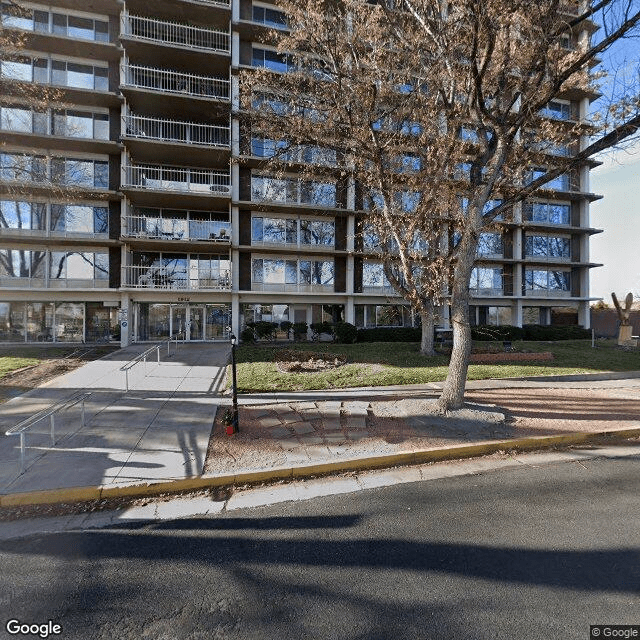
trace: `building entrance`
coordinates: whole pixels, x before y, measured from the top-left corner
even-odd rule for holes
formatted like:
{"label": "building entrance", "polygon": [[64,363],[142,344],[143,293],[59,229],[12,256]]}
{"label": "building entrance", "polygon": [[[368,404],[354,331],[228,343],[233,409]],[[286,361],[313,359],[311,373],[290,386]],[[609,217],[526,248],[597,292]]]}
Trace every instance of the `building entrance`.
{"label": "building entrance", "polygon": [[170,304],[138,303],[134,306],[136,334],[135,341],[153,341],[177,337],[179,339],[192,342],[203,341],[228,340],[229,336],[227,328],[231,323],[231,314],[229,305],[211,304]]}

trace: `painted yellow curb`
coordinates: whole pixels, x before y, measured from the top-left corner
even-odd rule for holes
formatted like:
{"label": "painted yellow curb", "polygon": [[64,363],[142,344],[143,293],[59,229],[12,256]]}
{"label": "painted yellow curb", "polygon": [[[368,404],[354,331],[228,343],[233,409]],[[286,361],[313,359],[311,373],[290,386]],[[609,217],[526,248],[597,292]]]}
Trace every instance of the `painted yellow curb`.
{"label": "painted yellow curb", "polygon": [[146,484],[94,487],[77,487],[0,495],[0,507],[6,507],[77,502],[114,498],[139,498],[232,486],[266,483],[281,480],[293,480],[352,471],[360,471],[428,463],[454,459],[462,459],[488,455],[499,451],[514,450],[528,451],[556,446],[565,446],[609,439],[625,439],[640,437],[640,427],[610,431],[570,433],[550,436],[537,436],[507,440],[500,440],[399,453],[381,456],[348,459],[291,468],[284,467],[220,476],[201,476]]}

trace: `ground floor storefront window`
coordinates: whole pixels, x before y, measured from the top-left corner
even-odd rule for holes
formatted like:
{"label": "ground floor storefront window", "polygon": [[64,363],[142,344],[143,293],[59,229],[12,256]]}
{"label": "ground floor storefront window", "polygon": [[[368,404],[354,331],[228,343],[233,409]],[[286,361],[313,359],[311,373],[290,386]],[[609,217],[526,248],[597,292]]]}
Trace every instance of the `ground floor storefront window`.
{"label": "ground floor storefront window", "polygon": [[404,305],[355,305],[355,325],[359,328],[392,327],[412,327],[419,325],[419,315],[415,313],[408,307]]}
{"label": "ground floor storefront window", "polygon": [[0,302],[0,342],[53,342],[57,343],[76,342],[106,342],[119,339],[118,309],[99,302],[63,302],[59,303],[47,302]]}
{"label": "ground floor storefront window", "polygon": [[198,304],[190,303],[178,304],[156,303],[137,303],[134,307],[136,334],[135,341],[156,341],[176,337],[183,340],[192,341],[207,341],[228,339],[228,332],[227,328],[231,322],[231,311],[229,305],[221,304]]}

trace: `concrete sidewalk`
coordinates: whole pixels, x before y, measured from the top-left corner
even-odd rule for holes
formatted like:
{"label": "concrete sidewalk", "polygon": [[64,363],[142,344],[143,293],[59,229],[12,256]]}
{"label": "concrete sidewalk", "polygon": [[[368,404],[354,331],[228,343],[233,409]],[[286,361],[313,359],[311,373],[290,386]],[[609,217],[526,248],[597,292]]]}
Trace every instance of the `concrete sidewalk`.
{"label": "concrete sidewalk", "polygon": [[[165,346],[161,351],[161,360],[158,365],[154,351],[146,363],[137,364],[130,372],[129,392],[125,392],[125,375],[121,367],[147,349],[150,345],[136,345],[116,352],[79,368],[0,406],[0,490],[2,494],[86,486],[110,486],[161,480],[171,480],[201,475],[229,352],[228,344],[181,344],[168,355]],[[3,436],[6,430],[44,408],[79,391],[92,392],[85,404],[85,427],[80,426],[80,404],[57,415],[55,421],[56,445],[51,447],[49,419],[43,420],[26,433],[26,472],[19,473],[19,436]]]}
{"label": "concrete sidewalk", "polygon": [[[58,420],[56,446],[51,448],[47,425],[27,438],[28,454],[26,473],[19,474],[18,438],[0,436],[0,503],[74,500],[79,498],[145,494],[313,475],[334,471],[371,468],[482,454],[512,447],[531,449],[583,441],[600,432],[640,435],[640,372],[562,377],[549,379],[469,381],[468,399],[478,404],[477,410],[443,418],[426,413],[424,402],[437,396],[442,383],[398,387],[240,395],[240,433],[226,437],[219,423],[210,441],[214,416],[219,405],[231,403],[228,394],[221,397],[223,374],[229,354],[228,345],[184,344],[169,359],[164,352],[159,366],[152,357],[145,368],[140,364],[130,380],[130,391],[125,393],[122,365],[147,347],[139,345],[109,355],[0,406],[0,433],[52,402],[83,389],[93,392],[86,406],[87,426],[79,428],[79,406]],[[486,407],[487,403],[506,408],[507,419]]]}

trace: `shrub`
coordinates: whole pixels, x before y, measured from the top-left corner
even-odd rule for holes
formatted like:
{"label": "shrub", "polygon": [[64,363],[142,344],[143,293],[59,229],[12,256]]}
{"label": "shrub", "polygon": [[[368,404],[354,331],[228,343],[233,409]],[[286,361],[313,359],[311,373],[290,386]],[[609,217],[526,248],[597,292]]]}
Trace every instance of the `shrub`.
{"label": "shrub", "polygon": [[318,337],[322,334],[334,335],[334,326],[329,322],[320,322],[318,323],[312,323],[310,326],[311,330],[314,334],[314,337]]}
{"label": "shrub", "polygon": [[255,333],[258,339],[265,339],[272,340],[275,338],[275,334],[278,327],[277,323],[262,321],[260,321],[255,323]]}
{"label": "shrub", "polygon": [[250,327],[247,326],[241,331],[240,336],[240,340],[244,343],[251,343],[255,342],[256,338],[254,330]]}
{"label": "shrub", "polygon": [[357,328],[352,324],[345,322],[340,322],[335,325],[334,329],[336,340],[341,343],[351,344],[355,342],[357,338]]}
{"label": "shrub", "polygon": [[293,326],[293,323],[289,321],[282,321],[279,326],[281,331],[285,332],[287,338],[289,337],[289,333]]}
{"label": "shrub", "polygon": [[301,340],[304,336],[306,339],[306,335],[308,330],[308,326],[306,322],[295,322],[292,326],[294,336],[294,340]]}
{"label": "shrub", "polygon": [[476,341],[514,341],[518,340],[533,341],[553,341],[577,339],[587,339],[591,336],[590,331],[577,326],[526,325],[522,328],[508,325],[500,326],[480,326],[472,327],[472,339]]}
{"label": "shrub", "polygon": [[422,328],[402,327],[390,327],[386,328],[357,329],[357,342],[421,342]]}

